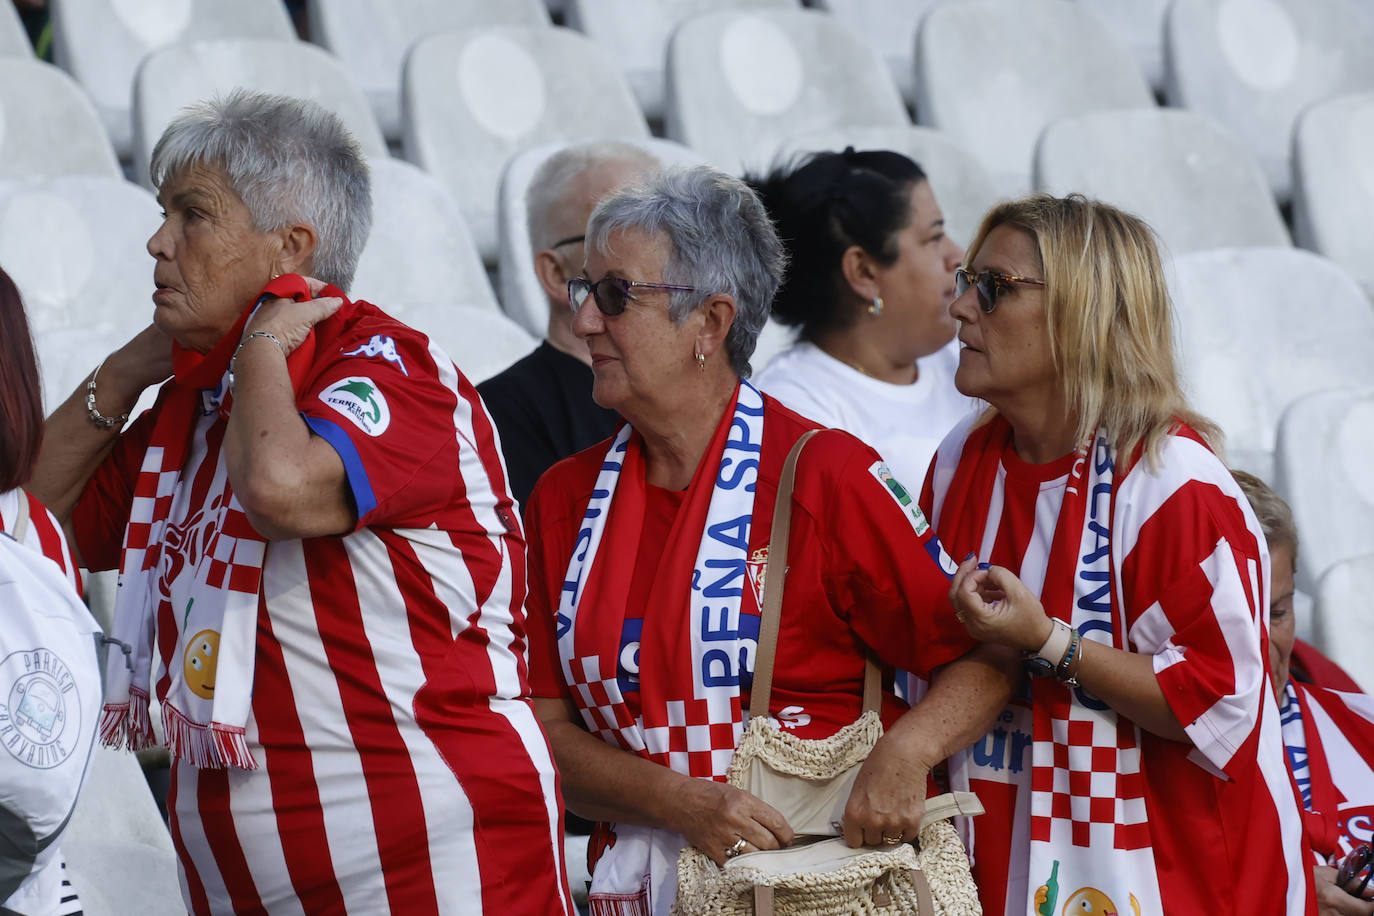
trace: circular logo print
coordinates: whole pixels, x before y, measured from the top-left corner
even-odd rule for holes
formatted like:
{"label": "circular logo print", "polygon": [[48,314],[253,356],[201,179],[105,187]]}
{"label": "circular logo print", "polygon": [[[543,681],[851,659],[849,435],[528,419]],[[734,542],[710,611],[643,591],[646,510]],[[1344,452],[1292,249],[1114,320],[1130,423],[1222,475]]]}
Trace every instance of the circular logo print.
{"label": "circular logo print", "polygon": [[40,648],[10,654],[0,661],[0,735],[0,745],[21,763],[36,768],[48,769],[59,765],[69,758],[75,749],[81,732],[80,703],[76,682],[67,665],[53,652]]}

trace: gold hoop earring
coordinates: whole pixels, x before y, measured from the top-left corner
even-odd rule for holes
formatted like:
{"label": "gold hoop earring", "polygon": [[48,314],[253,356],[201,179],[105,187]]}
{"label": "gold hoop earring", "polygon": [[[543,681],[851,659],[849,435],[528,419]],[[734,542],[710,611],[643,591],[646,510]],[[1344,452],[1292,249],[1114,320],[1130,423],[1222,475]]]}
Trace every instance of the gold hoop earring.
{"label": "gold hoop earring", "polygon": [[881,316],[884,306],[883,299],[879,296],[875,296],[867,309],[869,315],[876,317]]}
{"label": "gold hoop earring", "polygon": [[706,366],[706,356],[699,351],[695,351],[695,357],[699,370],[704,371]]}

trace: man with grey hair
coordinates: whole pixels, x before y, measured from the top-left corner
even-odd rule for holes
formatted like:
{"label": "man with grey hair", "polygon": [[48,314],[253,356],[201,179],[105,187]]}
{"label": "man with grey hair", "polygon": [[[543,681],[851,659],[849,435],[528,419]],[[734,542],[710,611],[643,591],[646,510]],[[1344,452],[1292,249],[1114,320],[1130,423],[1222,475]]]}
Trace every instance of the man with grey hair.
{"label": "man with grey hair", "polygon": [[583,238],[588,218],[598,202],[615,189],[658,168],[660,160],[642,148],[619,141],[598,141],[569,146],[553,154],[536,170],[526,194],[529,234],[536,276],[548,300],[550,311],[545,340],[532,352],[501,373],[477,386],[500,433],[511,492],[523,507],[537,479],[550,465],[611,435],[618,418],[616,412],[598,406],[591,398],[592,377],[586,344],[572,331],[567,282],[581,272],[584,256]]}

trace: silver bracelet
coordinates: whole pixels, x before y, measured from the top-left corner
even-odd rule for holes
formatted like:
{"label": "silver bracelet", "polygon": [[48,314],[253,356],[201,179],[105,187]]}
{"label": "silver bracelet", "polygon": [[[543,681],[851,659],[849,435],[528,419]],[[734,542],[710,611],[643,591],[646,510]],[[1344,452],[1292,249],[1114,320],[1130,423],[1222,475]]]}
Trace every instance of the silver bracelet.
{"label": "silver bracelet", "polygon": [[255,330],[244,336],[237,346],[230,360],[228,376],[229,380],[228,388],[231,394],[234,390],[236,361],[240,351],[250,341],[255,338],[264,338],[273,341],[281,351],[284,358],[288,356],[284,345],[280,339],[273,333],[261,330]]}
{"label": "silver bracelet", "polygon": [[86,385],[86,395],[85,400],[89,418],[93,425],[102,430],[109,430],[116,427],[122,427],[129,419],[129,413],[125,412],[120,417],[108,417],[100,413],[96,407],[97,377],[98,373],[103,366],[104,359],[102,359],[91,375]]}

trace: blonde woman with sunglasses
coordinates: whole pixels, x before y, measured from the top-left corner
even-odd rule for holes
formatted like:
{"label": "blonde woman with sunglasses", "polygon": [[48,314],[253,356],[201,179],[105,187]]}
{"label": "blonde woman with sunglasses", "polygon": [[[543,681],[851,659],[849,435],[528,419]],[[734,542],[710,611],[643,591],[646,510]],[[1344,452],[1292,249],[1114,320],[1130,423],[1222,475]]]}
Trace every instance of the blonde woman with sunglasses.
{"label": "blonde woman with sunglasses", "polygon": [[987,215],[957,277],[960,359],[955,379],[961,392],[986,400],[992,409],[957,426],[938,450],[923,496],[938,534],[961,563],[950,597],[972,637],[1021,651],[1028,678],[993,730],[950,763],[955,788],[972,787],[989,810],[972,828],[974,871],[986,913],[1278,914],[1311,912],[1313,891],[1300,819],[1286,773],[1273,690],[1266,672],[1269,559],[1262,530],[1216,450],[1217,428],[1189,408],[1176,376],[1169,300],[1153,233],[1140,219],[1077,195],[1061,199],[1043,195],[1000,205]]}

